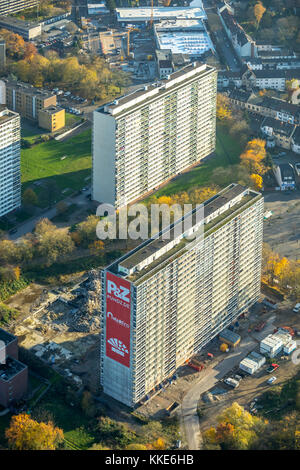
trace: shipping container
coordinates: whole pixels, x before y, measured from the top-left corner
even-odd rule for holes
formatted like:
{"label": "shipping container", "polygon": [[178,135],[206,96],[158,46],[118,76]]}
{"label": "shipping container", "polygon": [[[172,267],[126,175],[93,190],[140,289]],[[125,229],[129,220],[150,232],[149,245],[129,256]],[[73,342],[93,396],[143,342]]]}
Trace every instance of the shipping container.
{"label": "shipping container", "polygon": [[246,358],[242,360],[239,365],[239,368],[244,371],[251,375],[255,373],[256,372],[258,368],[258,364],[252,360],[247,358]]}
{"label": "shipping container", "polygon": [[297,344],[296,341],[291,341],[285,345],[283,349],[283,352],[286,354],[290,354],[297,348]]}
{"label": "shipping container", "polygon": [[239,335],[228,329],[224,329],[226,330],[223,330],[219,337],[220,341],[221,341],[232,346],[232,347],[236,347],[240,342],[241,338]]}

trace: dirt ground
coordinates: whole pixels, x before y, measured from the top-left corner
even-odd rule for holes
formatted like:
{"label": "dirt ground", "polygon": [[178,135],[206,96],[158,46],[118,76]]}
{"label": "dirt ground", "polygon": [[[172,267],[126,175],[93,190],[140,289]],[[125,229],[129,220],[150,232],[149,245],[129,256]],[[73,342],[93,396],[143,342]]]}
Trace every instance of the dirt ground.
{"label": "dirt ground", "polygon": [[300,226],[300,219],[299,215],[300,209],[300,191],[295,191],[288,193],[278,191],[274,193],[264,193],[266,211],[272,211],[273,215],[269,219],[264,222],[264,241],[270,245],[273,250],[290,259],[299,259],[300,255],[300,244],[299,240]]}
{"label": "dirt ground", "polygon": [[53,287],[49,288],[36,284],[32,284],[21,292],[11,297],[7,305],[19,309],[20,315],[10,326],[10,331],[18,337],[19,345],[29,350],[48,364],[53,366],[58,372],[72,379],[77,386],[90,385],[95,391],[99,386],[99,349],[100,315],[91,304],[92,314],[88,315],[86,311],[87,295],[93,293],[91,285],[92,279],[81,276],[70,276],[68,287]]}

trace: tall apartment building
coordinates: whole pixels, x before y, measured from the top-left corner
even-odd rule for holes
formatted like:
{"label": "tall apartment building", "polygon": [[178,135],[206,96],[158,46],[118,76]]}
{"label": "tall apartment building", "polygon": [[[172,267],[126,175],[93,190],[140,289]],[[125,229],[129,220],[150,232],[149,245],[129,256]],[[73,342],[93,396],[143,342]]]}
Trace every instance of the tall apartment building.
{"label": "tall apartment building", "polygon": [[6,15],[13,14],[26,9],[39,5],[40,1],[41,0],[0,0],[0,15]]}
{"label": "tall apartment building", "polygon": [[20,82],[4,80],[6,88],[6,104],[8,108],[21,114],[21,116],[31,120],[38,121],[39,111],[50,106],[55,106],[57,102],[57,96],[44,90],[40,90],[30,85]]}
{"label": "tall apartment building", "polygon": [[195,164],[215,150],[215,129],[217,71],[208,65],[195,62],[170,75],[164,80],[136,91],[100,108],[94,112],[93,142],[93,186],[92,195],[94,200],[109,203],[118,208],[124,206],[141,197],[181,171]]}
{"label": "tall apartment building", "polygon": [[102,271],[101,383],[105,393],[131,407],[153,392],[155,388],[163,386],[175,374],[177,369],[227,327],[258,300],[260,293],[261,257],[263,230],[263,198],[261,194],[239,185],[232,184],[204,203],[204,215],[203,236],[188,242],[187,234],[198,231],[200,225],[196,218],[197,210],[192,211],[193,223],[189,230],[167,240],[162,238],[162,231],[157,239],[149,239]]}
{"label": "tall apartment building", "polygon": [[1,217],[15,209],[19,208],[21,205],[21,188],[20,165],[20,115],[9,110],[4,105],[0,105],[0,217]]}

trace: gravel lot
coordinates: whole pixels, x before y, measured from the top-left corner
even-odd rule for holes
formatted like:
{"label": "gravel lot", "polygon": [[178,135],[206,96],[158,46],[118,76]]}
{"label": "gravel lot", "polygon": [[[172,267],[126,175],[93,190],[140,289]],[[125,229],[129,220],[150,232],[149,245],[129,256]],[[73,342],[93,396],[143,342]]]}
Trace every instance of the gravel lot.
{"label": "gravel lot", "polygon": [[300,227],[300,190],[291,192],[279,192],[266,193],[264,194],[265,202],[265,211],[270,210],[274,213],[268,220],[264,222],[264,241],[268,243],[272,248],[276,252],[291,259],[300,259],[300,245],[299,241]]}

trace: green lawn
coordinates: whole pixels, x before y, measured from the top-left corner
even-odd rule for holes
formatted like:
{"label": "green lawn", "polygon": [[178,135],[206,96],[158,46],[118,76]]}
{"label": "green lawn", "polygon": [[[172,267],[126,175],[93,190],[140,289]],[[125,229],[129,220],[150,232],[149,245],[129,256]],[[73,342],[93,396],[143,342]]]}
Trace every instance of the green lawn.
{"label": "green lawn", "polygon": [[23,189],[34,183],[38,182],[39,186],[32,186],[38,195],[43,192],[43,182],[48,181],[54,182],[60,192],[68,188],[70,190],[58,195],[57,200],[68,196],[72,191],[80,189],[85,185],[86,178],[90,176],[91,162],[91,130],[87,130],[65,142],[60,142],[53,140],[36,145],[29,149],[22,149],[21,156],[21,168]]}
{"label": "green lawn", "polygon": [[36,123],[32,123],[26,119],[22,119],[21,124],[21,137],[26,140],[32,144],[34,143],[34,141],[42,135],[50,133],[46,130],[42,129],[38,127]]}
{"label": "green lawn", "polygon": [[181,175],[159,190],[156,194],[157,197],[175,194],[179,192],[184,191],[196,186],[204,186],[209,185],[212,183],[218,184],[218,182],[212,180],[213,171],[218,167],[227,167],[227,166],[239,163],[239,156],[242,152],[242,148],[239,143],[230,136],[227,129],[221,125],[217,124],[217,139],[215,155],[205,162],[189,171]]}
{"label": "green lawn", "polygon": [[86,449],[92,446],[96,441],[95,437],[89,428],[90,419],[80,410],[78,406],[74,406],[74,407],[67,405],[61,396],[50,389],[48,393],[43,397],[39,403],[39,406],[50,412],[54,419],[55,425],[63,429],[67,447],[73,448],[73,446],[78,447],[82,449]]}
{"label": "green lawn", "polygon": [[65,121],[66,127],[67,127],[77,122],[80,122],[82,118],[82,116],[76,115],[66,112],[65,115]]}

